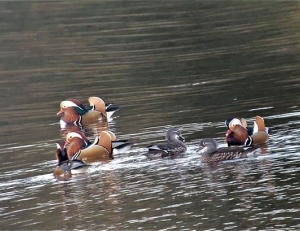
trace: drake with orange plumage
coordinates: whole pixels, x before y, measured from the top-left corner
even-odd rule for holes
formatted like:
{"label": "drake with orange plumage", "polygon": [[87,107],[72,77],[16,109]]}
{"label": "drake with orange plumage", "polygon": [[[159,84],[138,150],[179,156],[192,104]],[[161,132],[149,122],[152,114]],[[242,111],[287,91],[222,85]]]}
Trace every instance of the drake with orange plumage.
{"label": "drake with orange plumage", "polygon": [[91,160],[104,159],[112,159],[114,154],[122,153],[129,150],[133,144],[125,140],[116,140],[116,137],[114,133],[110,131],[102,131],[99,136],[95,138],[94,142],[87,143],[87,139],[88,140],[84,134],[80,132],[72,132],[68,133],[66,137],[67,149],[67,154],[70,159]]}
{"label": "drake with orange plumage", "polygon": [[259,116],[255,117],[254,125],[253,129],[247,129],[247,124],[245,120],[236,118],[231,119],[229,123],[228,124],[228,129],[226,135],[225,140],[228,145],[228,146],[237,145],[243,145],[248,146],[265,143],[267,142],[269,137],[268,133],[270,129],[265,127],[265,123],[263,118]]}
{"label": "drake with orange plumage", "polygon": [[77,99],[69,99],[65,100],[60,103],[60,111],[56,114],[62,117],[60,123],[63,128],[66,124],[75,124],[80,125],[90,123],[94,123],[100,120],[104,121],[108,121],[112,120],[112,115],[120,108],[110,103],[106,104],[101,98],[97,97],[91,97],[88,99],[90,106],[86,107]]}

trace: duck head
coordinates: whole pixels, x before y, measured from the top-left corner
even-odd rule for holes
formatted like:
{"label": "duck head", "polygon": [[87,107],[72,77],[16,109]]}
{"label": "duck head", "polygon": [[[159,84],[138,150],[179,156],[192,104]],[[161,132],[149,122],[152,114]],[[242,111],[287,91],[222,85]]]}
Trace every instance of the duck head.
{"label": "duck head", "polygon": [[67,143],[71,143],[72,142],[74,138],[79,138],[83,140],[86,144],[85,146],[86,146],[90,145],[90,142],[83,132],[79,131],[72,131],[74,132],[69,132],[66,136],[66,141]]}
{"label": "duck head", "polygon": [[169,128],[166,135],[166,139],[171,142],[178,141],[178,140],[182,142],[185,142],[185,140],[181,133],[179,129],[175,127],[170,127],[172,128]]}
{"label": "duck head", "polygon": [[228,146],[235,145],[244,145],[244,144],[248,138],[248,131],[247,129],[242,123],[239,119],[233,118],[235,119],[232,119],[228,126],[229,128],[226,134],[225,142],[226,141],[228,145]]}
{"label": "duck head", "polygon": [[197,149],[197,152],[200,151],[200,153],[207,153],[209,154],[215,152],[217,149],[218,145],[215,139],[211,138],[205,138],[201,140],[199,144],[199,149]]}
{"label": "duck head", "polygon": [[57,115],[62,117],[61,119],[67,124],[81,124],[82,118],[73,107],[65,107],[67,108],[62,108],[57,114]]}
{"label": "duck head", "polygon": [[71,98],[66,100],[65,100],[60,103],[60,111],[56,114],[60,114],[63,113],[63,109],[66,108],[70,108],[70,107],[74,108],[79,115],[82,115],[86,113],[87,111],[88,113],[88,109],[84,107],[84,106],[80,101],[76,99]]}
{"label": "duck head", "polygon": [[73,159],[71,158],[79,151],[84,148],[88,146],[90,142],[88,142],[88,140],[85,135],[81,132],[69,132],[66,137],[67,153],[69,159]]}
{"label": "duck head", "polygon": [[235,121],[235,123],[237,122],[241,124],[246,128],[248,127],[246,120],[243,118],[237,118],[231,117],[233,118],[227,118],[229,119],[225,120],[225,125],[229,130],[230,123],[233,121]]}

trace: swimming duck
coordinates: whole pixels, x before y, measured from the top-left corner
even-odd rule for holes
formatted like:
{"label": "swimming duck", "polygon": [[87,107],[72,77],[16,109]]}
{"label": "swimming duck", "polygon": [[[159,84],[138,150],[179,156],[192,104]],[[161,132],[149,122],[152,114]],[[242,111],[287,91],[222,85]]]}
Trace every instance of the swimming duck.
{"label": "swimming duck", "polygon": [[96,111],[91,111],[83,116],[79,115],[75,109],[71,107],[66,107],[68,108],[62,108],[58,114],[57,115],[61,116],[61,118],[60,122],[61,128],[65,128],[66,127],[70,124],[73,124],[77,126],[81,126],[85,124],[95,123],[102,118],[102,114],[100,112]]}
{"label": "swimming duck", "polygon": [[225,142],[226,141],[228,145],[228,146],[237,145],[242,145],[249,146],[264,143],[268,141],[268,135],[263,118],[259,116],[256,116],[255,118],[253,130],[252,135],[249,135],[249,133],[247,129],[241,120],[235,118],[231,120],[228,126],[229,128],[226,134]]}
{"label": "swimming duck", "polygon": [[89,166],[90,165],[84,164],[86,163],[81,160],[70,160],[68,157],[65,146],[65,142],[64,141],[60,141],[56,142],[57,147],[56,156],[58,163],[57,167],[54,170],[53,175],[57,177],[63,177],[61,176],[67,177],[71,177],[73,173],[74,174],[86,171]]}
{"label": "swimming duck", "polygon": [[113,159],[113,154],[117,154],[125,152],[129,150],[133,144],[125,140],[116,140],[116,137],[114,133],[110,131],[102,131],[99,136],[95,139],[93,143],[86,141],[88,140],[84,134],[80,132],[72,132],[68,133],[66,137],[67,147],[67,152],[69,159],[91,160],[98,159]]}
{"label": "swimming duck", "polygon": [[[232,120],[240,120],[240,122],[246,129],[247,127],[248,134],[249,136],[253,135],[254,131],[255,133],[254,127],[249,127],[245,119],[243,118],[229,118],[225,121],[225,125],[229,130],[229,125]],[[267,134],[271,134],[270,133],[272,129],[269,127],[265,127],[265,131]],[[262,119],[259,115],[258,117],[260,117]]]}
{"label": "swimming duck", "polygon": [[75,99],[69,99],[65,100],[60,103],[60,111],[56,115],[62,116],[61,123],[62,128],[64,123],[69,124],[69,123],[81,125],[81,124],[94,123],[99,120],[106,121],[110,121],[113,114],[115,112],[120,108],[110,103],[106,104],[101,98],[97,97],[90,97],[88,100],[91,106],[85,107],[79,100]]}
{"label": "swimming duck", "polygon": [[200,159],[202,163],[207,163],[220,161],[236,159],[241,158],[247,158],[247,154],[250,150],[252,151],[253,149],[246,149],[242,147],[234,146],[236,147],[222,147],[218,148],[218,145],[216,140],[212,138],[205,138],[200,141],[198,152],[199,150],[201,155]]}
{"label": "swimming duck", "polygon": [[185,152],[186,150],[186,146],[184,143],[185,140],[181,133],[179,129],[175,127],[170,127],[172,128],[169,128],[166,134],[166,138],[167,142],[151,145],[147,147],[148,151],[145,155],[150,159],[154,159],[161,158],[169,156],[174,156]]}

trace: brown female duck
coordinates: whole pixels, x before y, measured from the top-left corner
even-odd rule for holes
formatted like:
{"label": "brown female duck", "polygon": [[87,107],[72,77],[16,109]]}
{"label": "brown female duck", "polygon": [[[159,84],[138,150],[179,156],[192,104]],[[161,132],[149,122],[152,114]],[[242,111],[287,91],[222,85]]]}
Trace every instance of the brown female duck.
{"label": "brown female duck", "polygon": [[154,159],[161,158],[169,156],[173,156],[181,154],[185,152],[186,150],[186,146],[184,143],[185,140],[181,133],[179,129],[175,127],[170,127],[172,128],[169,128],[166,134],[166,138],[167,142],[152,145],[148,146],[148,151],[145,155],[150,159]]}
{"label": "brown female duck", "polygon": [[248,151],[249,152],[256,148],[249,148],[236,146],[232,147],[222,147],[218,148],[218,145],[215,139],[211,138],[205,138],[200,141],[198,152],[199,150],[201,155],[200,159],[202,163],[207,163],[220,161],[236,159],[243,158],[247,158]]}

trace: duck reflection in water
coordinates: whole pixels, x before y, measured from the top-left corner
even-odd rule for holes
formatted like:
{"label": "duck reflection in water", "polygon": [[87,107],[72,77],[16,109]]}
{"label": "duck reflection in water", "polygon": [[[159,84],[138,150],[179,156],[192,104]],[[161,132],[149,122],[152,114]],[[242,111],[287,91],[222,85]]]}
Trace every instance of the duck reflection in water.
{"label": "duck reflection in water", "polygon": [[63,141],[59,141],[57,142],[56,143],[57,147],[56,156],[58,162],[57,166],[54,170],[53,175],[58,178],[67,178],[65,179],[72,177],[73,174],[76,174],[86,172],[89,166],[84,162],[81,160],[76,160],[78,159],[71,160],[69,159],[66,151],[65,142]]}

